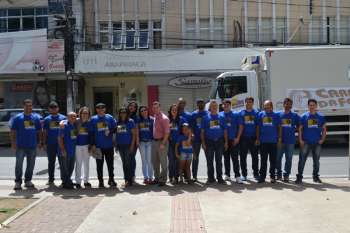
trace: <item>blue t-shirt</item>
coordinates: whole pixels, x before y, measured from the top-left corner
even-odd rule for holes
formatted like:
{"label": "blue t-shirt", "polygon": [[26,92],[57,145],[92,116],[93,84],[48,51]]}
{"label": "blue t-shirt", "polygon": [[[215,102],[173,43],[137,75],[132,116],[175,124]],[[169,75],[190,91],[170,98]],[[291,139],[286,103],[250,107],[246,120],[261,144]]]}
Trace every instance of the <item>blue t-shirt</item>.
{"label": "blue t-shirt", "polygon": [[224,117],[225,119],[226,124],[228,133],[228,139],[231,140],[232,140],[237,137],[238,131],[239,122],[239,118],[238,114],[233,112],[234,111],[227,112],[227,113],[223,111],[224,112],[220,112],[220,115]]}
{"label": "blue t-shirt", "polygon": [[282,143],[285,144],[295,144],[296,142],[296,140],[295,133],[299,125],[300,118],[297,113],[293,112],[290,112],[286,114],[284,111],[279,112],[279,113],[281,121],[282,133]]}
{"label": "blue t-shirt", "polygon": [[263,143],[277,143],[278,141],[278,129],[280,125],[280,118],[278,113],[272,112],[266,113],[268,112],[263,111],[258,114],[258,121],[260,136],[259,140]]}
{"label": "blue t-shirt", "polygon": [[11,126],[10,124],[11,130],[16,130],[16,143],[17,147],[22,148],[27,148],[31,149],[36,148],[38,142],[37,141],[37,133],[41,130],[41,126],[40,117],[38,114],[32,113],[29,115],[25,115],[24,113],[20,113],[15,116],[11,122]]}
{"label": "blue t-shirt", "polygon": [[116,127],[116,143],[122,145],[130,145],[132,141],[132,129],[134,129],[136,127],[134,121],[135,120],[130,119],[126,122],[118,121]]}
{"label": "blue t-shirt", "polygon": [[208,111],[205,110],[201,111],[196,110],[196,111],[193,112],[191,118],[191,127],[193,130],[194,136],[194,140],[195,142],[199,142],[202,140],[200,139],[201,129],[202,120],[207,114],[208,116]]}
{"label": "blue t-shirt", "polygon": [[95,139],[95,143],[97,148],[107,149],[108,148],[113,148],[113,133],[116,126],[116,122],[114,118],[110,115],[106,113],[103,117],[96,115],[91,118],[91,130],[94,135]]}
{"label": "blue t-shirt", "polygon": [[190,112],[187,112],[185,111],[181,113],[180,116],[180,117],[184,118],[186,122],[191,122],[191,118],[192,116]]}
{"label": "blue t-shirt", "polygon": [[174,142],[175,144],[177,141],[177,139],[179,135],[181,130],[181,126],[183,123],[187,123],[186,119],[180,116],[179,119],[179,120],[170,121],[170,141]]}
{"label": "blue t-shirt", "polygon": [[153,139],[153,130],[154,118],[152,117],[150,117],[146,119],[143,118],[138,120],[138,125],[139,135],[140,141],[149,141]]}
{"label": "blue t-shirt", "polygon": [[325,117],[321,114],[317,112],[316,114],[312,114],[309,112],[305,112],[301,117],[300,123],[303,127],[303,132],[302,137],[305,142],[310,144],[314,144],[318,143],[322,136],[322,129],[325,124]]}
{"label": "blue t-shirt", "polygon": [[206,117],[203,118],[202,123],[202,130],[204,130],[205,136],[206,139],[215,140],[215,141],[223,137],[224,137],[224,130],[227,129],[225,118],[219,114],[213,115],[209,113]]}
{"label": "blue t-shirt", "polygon": [[55,116],[51,115],[47,116],[44,120],[44,126],[43,126],[47,133],[47,136],[46,141],[48,145],[54,145],[58,144],[59,129],[60,129],[59,123],[67,118],[64,115],[60,114],[59,114]]}
{"label": "blue t-shirt", "polygon": [[187,142],[188,138],[188,137],[181,134],[180,134],[177,139],[177,143],[179,144],[178,151],[179,149],[179,153],[191,153],[192,155],[193,151],[192,146],[190,142],[189,146]]}
{"label": "blue t-shirt", "polygon": [[257,111],[253,109],[252,111],[242,110],[239,113],[239,117],[240,125],[243,125],[243,131],[242,136],[252,138],[252,137],[255,138],[256,137],[256,133],[257,119],[258,113]]}
{"label": "blue t-shirt", "polygon": [[91,132],[90,120],[86,122],[82,123],[79,128],[78,131],[77,141],[77,145],[81,145],[79,146],[85,145],[89,145],[89,135]]}
{"label": "blue t-shirt", "polygon": [[66,151],[67,155],[67,156],[71,157],[75,156],[75,150],[77,138],[78,132],[77,134],[77,129],[75,124],[72,124],[67,121],[65,121],[64,126],[64,128],[61,128],[60,131],[60,136],[63,137],[64,147]]}

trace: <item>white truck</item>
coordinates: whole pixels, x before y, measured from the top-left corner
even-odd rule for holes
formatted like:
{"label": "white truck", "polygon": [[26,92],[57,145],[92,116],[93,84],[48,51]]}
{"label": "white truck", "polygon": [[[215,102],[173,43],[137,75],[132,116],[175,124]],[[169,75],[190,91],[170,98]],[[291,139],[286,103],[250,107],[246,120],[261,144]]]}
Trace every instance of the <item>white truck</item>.
{"label": "white truck", "polygon": [[223,73],[217,77],[212,87],[210,95],[210,99],[225,99],[230,98],[232,101],[232,109],[239,110],[244,108],[244,98],[251,95],[255,100],[255,108],[260,109],[263,102],[269,98],[274,104],[274,110],[282,110],[284,97],[289,97],[293,99],[295,111],[302,113],[307,110],[307,99],[314,98],[319,101],[319,110],[326,116],[329,135],[340,135],[335,138],[347,140],[349,132],[350,96],[350,46],[328,46],[324,47],[298,47],[270,48],[266,49],[264,55],[245,58],[242,64],[242,70]]}

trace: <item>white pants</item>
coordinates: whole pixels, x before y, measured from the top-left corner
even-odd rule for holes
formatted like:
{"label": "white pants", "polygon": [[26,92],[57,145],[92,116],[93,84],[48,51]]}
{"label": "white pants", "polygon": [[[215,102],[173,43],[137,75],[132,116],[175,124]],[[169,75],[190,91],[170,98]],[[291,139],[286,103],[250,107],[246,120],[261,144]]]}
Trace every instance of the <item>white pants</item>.
{"label": "white pants", "polygon": [[76,147],[76,159],[75,176],[76,184],[81,184],[81,173],[82,165],[84,165],[84,183],[87,183],[89,178],[89,165],[90,155],[88,149],[88,145],[82,145],[84,146],[78,145]]}
{"label": "white pants", "polygon": [[152,142],[143,142],[141,141],[139,146],[141,158],[142,160],[142,170],[144,178],[145,179],[153,179],[153,170],[151,149],[152,149]]}

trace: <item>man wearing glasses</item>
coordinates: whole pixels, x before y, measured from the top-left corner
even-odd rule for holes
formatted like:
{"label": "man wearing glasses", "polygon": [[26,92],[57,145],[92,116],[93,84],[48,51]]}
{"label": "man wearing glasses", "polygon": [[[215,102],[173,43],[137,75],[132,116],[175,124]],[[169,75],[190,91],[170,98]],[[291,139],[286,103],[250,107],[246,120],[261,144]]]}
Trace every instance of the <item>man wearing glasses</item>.
{"label": "man wearing glasses", "polygon": [[[43,142],[46,146],[48,161],[48,174],[49,176],[47,185],[54,185],[55,170],[56,156],[60,161],[59,150],[58,141],[60,125],[60,122],[66,119],[65,115],[59,114],[59,107],[56,102],[52,101],[49,105],[49,109],[50,115],[44,119],[43,132]],[[62,180],[62,173],[61,178]]]}

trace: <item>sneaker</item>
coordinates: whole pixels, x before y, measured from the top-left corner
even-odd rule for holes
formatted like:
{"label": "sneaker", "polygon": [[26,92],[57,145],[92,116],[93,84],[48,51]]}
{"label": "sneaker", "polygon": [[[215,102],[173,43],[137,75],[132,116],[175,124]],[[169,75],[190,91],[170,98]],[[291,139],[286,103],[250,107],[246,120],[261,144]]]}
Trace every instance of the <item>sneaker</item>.
{"label": "sneaker", "polygon": [[136,176],[133,176],[132,179],[132,183],[135,183],[136,181]]}
{"label": "sneaker", "polygon": [[149,183],[148,179],[144,179],[143,182],[143,184],[148,185]]}
{"label": "sneaker", "polygon": [[208,179],[206,183],[209,184],[215,183],[215,179]]}
{"label": "sneaker", "polygon": [[77,189],[81,189],[82,188],[80,184],[75,184],[75,186]]}
{"label": "sneaker", "polygon": [[132,182],[126,181],[125,180],[124,187],[126,188],[132,186]]}
{"label": "sneaker", "polygon": [[254,175],[254,179],[257,181],[261,180],[260,179],[260,176],[258,175]]}
{"label": "sneaker", "polygon": [[270,182],[272,183],[276,183],[276,179],[274,178],[270,178]]}
{"label": "sneaker", "polygon": [[113,180],[115,179],[111,179],[108,181],[108,185],[111,187],[116,187],[117,185],[117,183]]}
{"label": "sneaker", "polygon": [[73,183],[69,184],[64,184],[63,187],[65,189],[71,189],[69,190],[74,189],[74,187]]}
{"label": "sneaker", "polygon": [[265,179],[262,179],[262,178],[258,180],[258,182],[259,184],[264,183],[265,183]]}
{"label": "sneaker", "polygon": [[89,182],[85,182],[87,183],[84,183],[84,187],[87,188],[91,188],[91,184]]}
{"label": "sneaker", "polygon": [[317,176],[318,177],[314,177],[313,180],[315,183],[322,183],[321,179]]}
{"label": "sneaker", "polygon": [[282,181],[282,176],[280,175],[278,175],[277,178],[278,181]]}
{"label": "sneaker", "polygon": [[22,190],[21,183],[17,182],[16,181],[14,188],[14,190]]}
{"label": "sneaker", "polygon": [[288,176],[284,176],[283,181],[283,182],[288,183],[289,183],[289,177]]}
{"label": "sneaker", "polygon": [[236,183],[241,184],[243,184],[243,182],[240,177],[236,177]]}
{"label": "sneaker", "polygon": [[225,180],[221,178],[222,179],[218,179],[218,183],[221,184],[222,184],[226,185],[226,181]]}
{"label": "sneaker", "polygon": [[231,180],[230,176],[225,175],[224,178],[225,181],[231,181]]}
{"label": "sneaker", "polygon": [[54,181],[53,180],[49,180],[46,184],[48,186],[53,186],[54,185]]}
{"label": "sneaker", "polygon": [[105,188],[104,183],[103,181],[100,181],[98,187],[101,188]]}
{"label": "sneaker", "polygon": [[245,176],[241,176],[241,181],[247,181],[247,177]]}
{"label": "sneaker", "polygon": [[25,187],[28,188],[34,188],[34,184],[30,181],[26,181],[28,182],[25,182]]}
{"label": "sneaker", "polygon": [[302,183],[302,178],[298,177],[297,178],[295,181],[296,184],[302,184],[303,182]]}
{"label": "sneaker", "polygon": [[161,187],[165,186],[167,184],[164,182],[159,182],[158,186]]}

